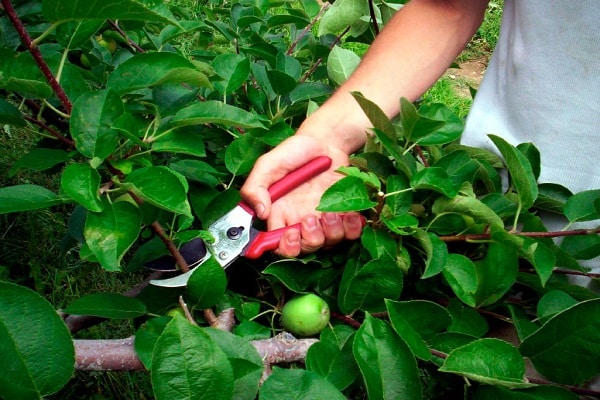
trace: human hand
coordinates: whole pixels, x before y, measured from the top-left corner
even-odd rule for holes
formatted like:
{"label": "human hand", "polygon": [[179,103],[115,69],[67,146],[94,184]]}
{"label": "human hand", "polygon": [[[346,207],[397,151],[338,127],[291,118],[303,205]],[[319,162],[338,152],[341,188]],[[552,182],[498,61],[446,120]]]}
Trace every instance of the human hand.
{"label": "human hand", "polygon": [[[344,239],[351,240],[357,239],[362,231],[362,222],[358,213],[325,213],[321,215],[315,210],[324,191],[343,176],[333,170],[349,163],[348,156],[344,151],[311,136],[295,135],[259,158],[241,190],[242,197],[255,211],[258,217],[267,221],[267,228],[270,230],[301,223],[301,230],[290,229],[285,232],[276,251],[280,255],[290,257],[315,251],[322,247],[330,247]],[[286,175],[319,156],[329,156],[333,161],[330,169],[298,187],[272,204],[268,188]]]}

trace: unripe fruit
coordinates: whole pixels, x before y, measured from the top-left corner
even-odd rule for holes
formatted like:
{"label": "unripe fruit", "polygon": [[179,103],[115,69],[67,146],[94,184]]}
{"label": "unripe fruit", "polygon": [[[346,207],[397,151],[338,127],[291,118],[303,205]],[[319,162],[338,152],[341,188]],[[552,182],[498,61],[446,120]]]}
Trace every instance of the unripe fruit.
{"label": "unripe fruit", "polygon": [[318,296],[314,294],[305,294],[293,298],[284,305],[281,316],[281,322],[286,329],[293,334],[300,336],[313,336],[318,334],[328,325],[330,317],[330,312],[328,304]]}
{"label": "unripe fruit", "polygon": [[114,53],[115,52],[117,48],[117,44],[115,40],[111,38],[104,38],[100,35],[96,37],[96,39],[99,45],[107,49],[110,53]]}

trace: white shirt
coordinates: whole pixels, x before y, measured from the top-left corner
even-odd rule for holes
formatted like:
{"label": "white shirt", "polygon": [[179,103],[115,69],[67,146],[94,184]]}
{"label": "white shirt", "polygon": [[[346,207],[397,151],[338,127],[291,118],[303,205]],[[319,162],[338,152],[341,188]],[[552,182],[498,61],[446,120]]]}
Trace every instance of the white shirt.
{"label": "white shirt", "polygon": [[524,142],[531,142],[540,150],[542,165],[539,182],[559,183],[574,192],[600,187],[600,0],[579,0],[568,2],[540,0],[505,0],[500,37],[471,109],[462,138],[464,144],[496,150],[486,134],[496,134],[514,145]]}
{"label": "white shirt", "polygon": [[[514,145],[531,141],[541,153],[541,172],[538,183],[559,183],[575,193],[583,190],[600,189],[600,0],[577,0],[568,2],[540,0],[505,0],[500,36],[484,77],[471,108],[461,140],[465,144],[497,151],[487,136],[488,133],[496,134]],[[549,230],[561,230],[567,221],[549,215],[544,221]],[[600,256],[581,263],[600,273]],[[590,221],[576,226],[591,228],[599,225],[600,221]],[[571,279],[584,285],[588,280]]]}

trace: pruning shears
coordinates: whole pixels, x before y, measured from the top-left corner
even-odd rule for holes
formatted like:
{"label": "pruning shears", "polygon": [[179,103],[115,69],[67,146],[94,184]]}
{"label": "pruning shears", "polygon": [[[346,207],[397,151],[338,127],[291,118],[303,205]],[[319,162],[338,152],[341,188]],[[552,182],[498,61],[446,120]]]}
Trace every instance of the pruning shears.
{"label": "pruning shears", "polygon": [[[240,256],[251,259],[258,259],[267,251],[276,249],[283,234],[289,229],[299,229],[300,224],[293,225],[270,231],[260,231],[254,228],[255,212],[247,203],[241,201],[235,207],[209,226],[207,231],[213,236],[214,241],[210,243],[198,238],[192,240],[181,247],[180,252],[191,268],[188,272],[166,279],[152,280],[150,284],[166,287],[179,287],[186,286],[191,275],[196,271],[197,267],[213,256],[224,269]],[[333,161],[328,157],[322,156],[316,158],[299,168],[293,171],[268,188],[272,203],[295,188],[329,169]],[[172,257],[164,257],[146,264],[147,268],[164,271],[176,271],[177,267]]]}

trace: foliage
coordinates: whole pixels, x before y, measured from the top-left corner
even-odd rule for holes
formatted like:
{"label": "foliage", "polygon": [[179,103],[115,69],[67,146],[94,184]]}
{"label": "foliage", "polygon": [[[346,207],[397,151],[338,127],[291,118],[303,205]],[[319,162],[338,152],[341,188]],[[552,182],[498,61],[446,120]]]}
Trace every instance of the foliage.
{"label": "foliage", "polygon": [[[400,118],[390,121],[377,106],[357,92],[354,96],[373,124],[373,138],[342,172],[346,176],[326,192],[319,207],[324,211],[362,211],[368,221],[360,242],[296,260],[240,260],[224,271],[209,262],[188,288],[172,289],[148,286],[135,299],[115,293],[114,287],[73,301],[64,312],[135,321],[137,355],[151,376],[155,398],[422,398],[441,398],[465,393],[474,398],[573,398],[558,382],[571,390],[600,373],[598,337],[600,300],[594,292],[569,283],[565,274],[586,272],[579,262],[600,254],[598,230],[548,232],[539,213],[561,214],[570,223],[600,220],[600,190],[571,194],[562,186],[537,183],[540,156],[532,143],[513,146],[497,136],[490,136],[498,153],[457,144],[463,122],[440,103],[417,108],[402,98]],[[0,213],[21,215],[40,210],[70,209],[64,244],[86,262],[99,264],[107,273],[140,273],[144,264],[169,253],[163,242],[178,246],[198,237],[208,240],[204,227],[238,201],[237,189],[257,158],[294,132],[295,127],[354,69],[358,55],[338,46],[342,41],[368,43],[400,4],[376,3],[374,24],[363,1],[339,0],[324,13],[316,1],[292,2],[245,1],[201,4],[194,14],[176,4],[136,0],[106,0],[102,5],[79,2],[3,0],[5,18],[0,31],[0,122],[8,127],[36,127],[43,139],[11,167],[10,175],[60,170],[60,189],[26,182],[0,188]],[[1,282],[0,343],[3,359],[15,360],[10,376],[0,377],[0,397],[37,398],[54,393],[66,384],[74,364],[73,343],[52,307],[38,294],[13,282]],[[263,363],[251,341],[271,337],[281,329],[276,316],[288,297],[314,291],[328,302],[334,320],[307,353],[305,363],[278,366],[261,386]],[[239,322],[231,334],[209,327],[207,309],[218,312],[232,307]],[[521,345],[488,337],[494,324],[514,324]],[[526,357],[550,381],[538,385],[524,375]],[[191,318],[165,316],[181,297],[188,305]],[[561,246],[551,238],[568,235]],[[501,179],[504,171],[510,176],[509,186]]]}

